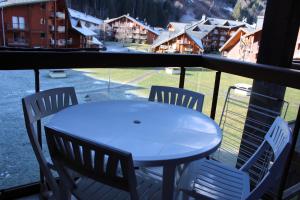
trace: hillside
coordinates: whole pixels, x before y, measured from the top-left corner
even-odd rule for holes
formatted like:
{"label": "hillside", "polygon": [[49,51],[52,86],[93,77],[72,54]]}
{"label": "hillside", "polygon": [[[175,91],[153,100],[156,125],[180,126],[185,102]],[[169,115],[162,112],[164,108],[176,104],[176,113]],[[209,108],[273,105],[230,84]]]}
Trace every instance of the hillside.
{"label": "hillside", "polygon": [[245,17],[247,18],[248,22],[252,22],[250,23],[256,22],[256,16],[260,15],[264,15],[267,0],[238,0],[235,5],[234,10],[232,14],[232,16],[236,19],[240,20]]}
{"label": "hillside", "polygon": [[204,13],[207,17],[215,17],[233,19],[238,19],[240,20],[246,17],[250,23],[255,21],[257,15],[263,13],[265,8],[265,0],[120,0],[67,0],[70,7],[98,17],[103,19],[116,17],[128,13],[132,16],[137,17],[141,20],[145,20],[149,24],[153,26],[165,26],[170,21],[188,21],[200,19]]}

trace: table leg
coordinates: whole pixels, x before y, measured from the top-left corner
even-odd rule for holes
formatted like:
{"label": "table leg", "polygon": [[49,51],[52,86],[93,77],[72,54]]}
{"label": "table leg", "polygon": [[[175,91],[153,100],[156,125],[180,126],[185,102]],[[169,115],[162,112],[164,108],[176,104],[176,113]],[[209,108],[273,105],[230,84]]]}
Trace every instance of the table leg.
{"label": "table leg", "polygon": [[165,165],[163,168],[163,177],[162,194],[162,199],[165,200],[173,200],[174,192],[174,187],[175,173],[176,165]]}

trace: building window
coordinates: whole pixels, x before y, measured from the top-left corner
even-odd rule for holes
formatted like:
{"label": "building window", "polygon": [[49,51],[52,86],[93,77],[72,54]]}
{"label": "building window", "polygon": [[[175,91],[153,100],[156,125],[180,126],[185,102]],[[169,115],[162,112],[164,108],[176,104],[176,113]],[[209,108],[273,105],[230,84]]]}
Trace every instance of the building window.
{"label": "building window", "polygon": [[12,18],[12,25],[13,29],[18,29],[19,25],[18,24],[18,17],[14,16]]}
{"label": "building window", "polygon": [[24,30],[25,28],[25,19],[24,17],[12,16],[12,28],[15,29],[20,29]]}
{"label": "building window", "polygon": [[41,32],[40,34],[40,38],[45,38],[46,35],[45,32]]}
{"label": "building window", "polygon": [[25,29],[25,21],[24,17],[19,17],[19,28],[21,29]]}

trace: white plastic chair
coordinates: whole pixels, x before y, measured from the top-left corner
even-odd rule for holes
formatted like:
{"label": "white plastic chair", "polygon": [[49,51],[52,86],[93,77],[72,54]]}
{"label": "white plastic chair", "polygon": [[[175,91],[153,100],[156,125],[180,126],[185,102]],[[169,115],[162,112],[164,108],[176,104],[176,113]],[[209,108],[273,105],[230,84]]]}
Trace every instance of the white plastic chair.
{"label": "white plastic chair", "polygon": [[[87,199],[91,200],[95,199],[127,199],[129,198],[133,200],[142,199],[160,199],[161,191],[161,183],[148,177],[136,177],[134,166],[131,153],[127,152],[105,145],[90,141],[46,127],[45,130],[49,151],[53,162],[57,168],[60,176],[63,183],[63,187],[61,191],[61,195],[62,199],[70,199],[70,192],[78,199]],[[70,169],[76,172],[82,176],[78,182],[74,182],[69,173]]]}
{"label": "white plastic chair", "polygon": [[[152,86],[150,92],[148,100],[149,101],[162,103],[175,105],[185,107],[191,109],[193,109],[199,112],[203,112],[202,111],[204,100],[204,96],[203,94],[188,90],[180,88],[169,87],[165,86]],[[146,174],[153,175],[158,179],[162,179],[162,168],[160,167],[152,167],[148,168],[142,168],[142,171],[146,173]],[[178,166],[177,169],[178,174],[182,174],[183,166]]]}
{"label": "white plastic chair", "polygon": [[[257,150],[243,166],[239,169],[227,166],[219,162],[212,160],[201,160],[190,163],[183,173],[179,182],[178,189],[186,195],[199,199],[220,199],[229,200],[240,199],[255,200],[260,198],[266,191],[270,187],[275,184],[281,173],[288,153],[291,145],[292,135],[287,123],[281,118],[278,116],[265,136],[264,140]],[[269,163],[269,169],[259,183],[250,192],[250,181],[248,173],[247,173],[251,168],[266,151],[273,151],[273,157]]]}
{"label": "white plastic chair", "polygon": [[34,94],[22,98],[22,103],[25,122],[26,127],[29,138],[37,160],[39,164],[42,174],[45,179],[45,184],[44,184],[41,192],[44,197],[49,190],[52,192],[52,198],[59,199],[60,191],[59,193],[59,188],[54,177],[51,172],[51,170],[55,170],[54,166],[46,160],[44,156],[38,139],[38,135],[35,128],[35,125],[38,120],[56,113],[61,110],[66,108],[70,106],[78,104],[77,98],[73,87],[65,87],[63,88],[58,88],[47,90]]}
{"label": "white plastic chair", "polygon": [[163,86],[152,86],[150,92],[149,99],[147,100],[152,101],[158,101],[156,102],[171,104],[188,108],[193,109],[197,111],[202,112],[203,105],[204,99],[204,95],[200,93],[195,92],[180,88],[176,88]]}

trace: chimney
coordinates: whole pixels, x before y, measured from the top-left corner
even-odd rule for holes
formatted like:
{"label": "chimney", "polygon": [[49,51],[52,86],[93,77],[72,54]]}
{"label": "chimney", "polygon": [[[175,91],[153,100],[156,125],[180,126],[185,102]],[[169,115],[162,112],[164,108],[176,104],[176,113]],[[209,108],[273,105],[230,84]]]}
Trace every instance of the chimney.
{"label": "chimney", "polygon": [[257,16],[256,30],[257,29],[262,29],[264,20],[264,16]]}
{"label": "chimney", "polygon": [[205,21],[206,20],[206,16],[207,15],[203,14],[201,20],[201,21]]}

